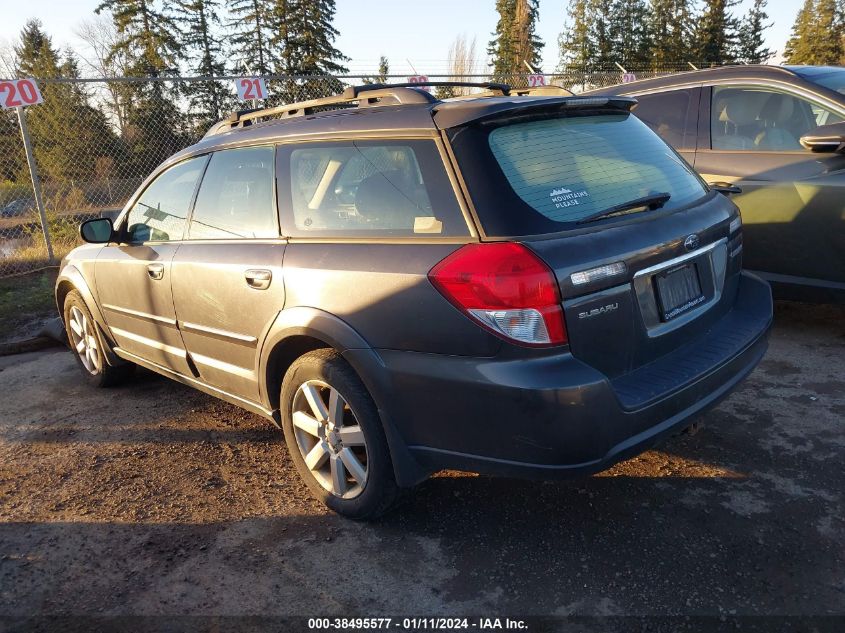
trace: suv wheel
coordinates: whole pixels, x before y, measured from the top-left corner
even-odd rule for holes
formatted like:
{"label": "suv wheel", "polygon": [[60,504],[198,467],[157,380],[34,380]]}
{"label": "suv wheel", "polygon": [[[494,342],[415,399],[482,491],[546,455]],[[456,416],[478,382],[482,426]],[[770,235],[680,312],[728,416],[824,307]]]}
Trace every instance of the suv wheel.
{"label": "suv wheel", "polygon": [[64,303],[64,321],[66,329],[68,342],[87,381],[94,386],[101,387],[112,386],[124,381],[131,375],[135,365],[129,363],[113,366],[107,363],[95,322],[81,295],[75,290],[68,293]]}
{"label": "suv wheel", "polygon": [[354,519],[372,519],[384,513],[396,498],[397,490],[387,444],[376,406],[357,374],[335,350],[321,349],[307,353],[295,361],[288,370],[283,381],[280,401],[283,429],[289,452],[299,473],[313,494],[335,512]]}

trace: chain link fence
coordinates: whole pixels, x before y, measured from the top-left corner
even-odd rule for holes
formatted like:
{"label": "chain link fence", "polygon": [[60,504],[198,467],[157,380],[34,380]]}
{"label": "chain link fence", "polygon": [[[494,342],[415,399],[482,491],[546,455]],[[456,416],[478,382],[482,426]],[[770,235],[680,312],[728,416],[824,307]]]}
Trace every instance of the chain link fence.
{"label": "chain link fence", "polygon": [[[200,140],[209,126],[233,110],[253,105],[236,101],[233,77],[210,80],[206,78],[167,77],[159,78],[72,79],[52,78],[38,80],[44,99],[43,103],[26,108],[25,115],[35,164],[40,178],[40,195],[44,211],[42,223],[16,110],[0,110],[0,277],[18,275],[54,265],[79,242],[78,227],[81,222],[94,217],[115,216],[153,168],[175,152]],[[265,77],[269,96],[262,104],[267,106],[328,96],[342,91],[345,86],[379,82],[406,82],[406,76],[358,76],[330,77]],[[574,92],[621,83],[622,70],[543,74],[543,82],[568,88]],[[537,82],[536,76],[524,74],[494,78],[519,89]],[[490,75],[452,76],[429,76],[429,81],[490,81]],[[660,70],[634,71],[638,79],[675,72],[684,68],[668,68]],[[52,244],[52,258],[47,244]]]}

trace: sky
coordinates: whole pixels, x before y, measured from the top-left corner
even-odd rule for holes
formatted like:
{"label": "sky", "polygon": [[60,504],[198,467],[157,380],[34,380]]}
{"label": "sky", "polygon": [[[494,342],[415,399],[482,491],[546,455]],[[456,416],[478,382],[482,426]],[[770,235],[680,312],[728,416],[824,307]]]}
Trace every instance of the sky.
{"label": "sky", "polygon": [[[486,47],[497,20],[493,0],[337,0],[336,28],[341,32],[335,45],[351,59],[347,64],[351,74],[376,72],[380,54],[388,57],[392,74],[442,74],[447,68],[446,61],[450,45],[457,36],[464,35],[469,41],[476,37],[478,58],[486,59]],[[81,47],[75,31],[83,20],[94,18],[94,10],[100,0],[5,0],[0,32],[0,45],[15,42],[26,20],[33,17],[40,19],[58,47]],[[543,71],[553,72],[558,60],[557,38],[565,25],[567,0],[540,0],[539,35],[546,44],[543,54]],[[773,25],[767,32],[767,46],[781,54],[802,0],[769,0],[767,10]],[[742,0],[733,11],[740,18],[754,0]],[[779,54],[773,61],[780,61]]]}

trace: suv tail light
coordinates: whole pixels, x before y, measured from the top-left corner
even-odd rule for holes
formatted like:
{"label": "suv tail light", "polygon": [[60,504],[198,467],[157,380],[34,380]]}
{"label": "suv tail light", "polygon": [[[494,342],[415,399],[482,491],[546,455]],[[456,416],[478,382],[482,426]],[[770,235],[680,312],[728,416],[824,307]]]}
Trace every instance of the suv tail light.
{"label": "suv tail light", "polygon": [[567,336],[558,285],[554,274],[539,257],[522,244],[507,242],[469,244],[452,253],[432,268],[428,276],[435,288],[464,313],[492,332],[509,340],[533,346],[548,346],[566,344]]}

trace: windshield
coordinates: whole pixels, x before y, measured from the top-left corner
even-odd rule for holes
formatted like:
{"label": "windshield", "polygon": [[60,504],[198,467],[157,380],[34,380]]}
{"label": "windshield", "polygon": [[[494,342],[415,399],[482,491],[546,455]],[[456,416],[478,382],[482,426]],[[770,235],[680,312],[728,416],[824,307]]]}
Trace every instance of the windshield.
{"label": "windshield", "polygon": [[[552,233],[574,227],[580,222],[605,210],[642,198],[664,196],[663,209],[672,209],[687,205],[706,194],[706,187],[688,165],[652,131],[634,116],[625,113],[546,118],[501,125],[491,130],[486,128],[488,152],[471,151],[481,142],[482,126],[455,136],[453,143],[480,219],[489,235],[508,236]],[[485,155],[493,158],[485,168]],[[504,178],[496,178],[497,170]]]}

